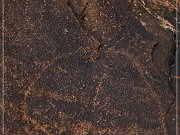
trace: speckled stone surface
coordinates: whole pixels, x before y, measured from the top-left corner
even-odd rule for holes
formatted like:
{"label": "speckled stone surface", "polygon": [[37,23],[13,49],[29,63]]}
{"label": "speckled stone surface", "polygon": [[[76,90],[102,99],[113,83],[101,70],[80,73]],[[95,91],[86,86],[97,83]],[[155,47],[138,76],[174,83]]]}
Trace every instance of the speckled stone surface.
{"label": "speckled stone surface", "polygon": [[175,91],[172,86],[171,70],[175,49],[175,3],[171,0],[111,0],[37,0],[33,1],[27,0],[5,0],[5,109],[5,135],[175,135]]}

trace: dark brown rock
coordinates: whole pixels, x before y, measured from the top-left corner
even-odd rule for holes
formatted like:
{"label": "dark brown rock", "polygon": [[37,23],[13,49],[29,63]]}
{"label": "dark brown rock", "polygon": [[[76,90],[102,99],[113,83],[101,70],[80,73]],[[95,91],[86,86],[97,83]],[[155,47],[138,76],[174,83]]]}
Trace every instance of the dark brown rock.
{"label": "dark brown rock", "polygon": [[106,0],[76,0],[18,1],[6,0],[5,3],[5,46],[5,108],[5,135],[29,134],[36,135],[144,135],[175,135],[175,94],[170,86],[170,73],[175,50],[175,29],[174,27],[175,7],[174,3],[169,0],[167,2],[132,0],[128,1],[120,0],[114,0],[110,1]]}

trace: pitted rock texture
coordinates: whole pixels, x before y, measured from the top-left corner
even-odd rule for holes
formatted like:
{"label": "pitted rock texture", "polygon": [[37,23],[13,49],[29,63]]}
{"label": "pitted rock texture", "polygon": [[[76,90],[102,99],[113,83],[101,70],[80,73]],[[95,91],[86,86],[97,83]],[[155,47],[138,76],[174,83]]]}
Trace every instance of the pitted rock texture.
{"label": "pitted rock texture", "polygon": [[174,26],[175,10],[175,4],[170,0],[165,0],[161,2],[156,0],[150,2],[146,0],[80,0],[38,0],[34,1],[24,0],[20,1],[6,0],[5,3],[5,72],[5,135],[175,135],[175,94],[170,83],[170,72],[173,62],[173,58],[175,50],[175,30]]}

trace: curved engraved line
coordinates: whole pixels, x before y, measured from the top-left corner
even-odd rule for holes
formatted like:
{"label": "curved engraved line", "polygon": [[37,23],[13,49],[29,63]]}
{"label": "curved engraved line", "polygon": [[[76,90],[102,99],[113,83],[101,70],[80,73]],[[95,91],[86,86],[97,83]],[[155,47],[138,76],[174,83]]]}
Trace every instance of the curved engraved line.
{"label": "curved engraved line", "polygon": [[[69,57],[74,54],[73,52],[73,54],[71,53],[69,53],[65,55],[60,55],[52,59],[51,61],[47,62],[48,64],[43,68],[41,72],[36,75],[35,79],[31,80],[30,81],[28,85],[23,88],[20,92],[21,93],[25,96],[22,98],[22,106],[20,106],[20,111],[21,111],[23,115],[22,117],[26,119],[27,120],[32,122],[28,117],[26,110],[27,112],[27,103],[25,102],[26,98],[32,90],[32,86],[40,79],[43,72],[45,71],[52,65],[60,59]],[[83,51],[82,50],[78,50],[74,53],[79,53],[79,51]],[[44,130],[40,129],[41,130],[44,132]]]}
{"label": "curved engraved line", "polygon": [[41,129],[40,130],[48,135],[51,135],[49,131],[48,130],[45,125],[42,125],[37,122],[37,121],[26,115],[27,116],[23,116],[23,117],[26,121],[30,121],[31,122],[34,127],[35,125],[35,128]]}
{"label": "curved engraved line", "polygon": [[[88,98],[83,98],[85,97],[79,96],[77,97],[72,95],[72,96],[67,95],[56,92],[55,91],[51,92],[46,91],[42,89],[32,89],[31,94],[35,96],[44,96],[58,100],[66,101],[72,103],[78,103],[76,102],[80,103],[79,102],[83,104],[87,104],[86,105],[90,104],[90,102]],[[77,100],[80,98],[80,99],[84,99],[79,101],[80,100]]]}
{"label": "curved engraved line", "polygon": [[[162,109],[162,111],[159,117],[161,118],[159,119],[162,125],[163,130],[164,128],[164,133],[167,134],[167,130],[165,126],[165,118],[164,113],[165,111],[162,104],[160,100],[160,98],[153,90],[150,84],[147,80],[145,76],[142,68],[140,67],[143,67],[139,65],[141,64],[133,58],[132,58],[128,52],[123,51],[119,54],[121,54],[129,58],[129,60],[131,60],[133,64],[134,64],[136,68],[142,76],[144,79],[148,87],[151,92],[150,93],[151,95],[157,103],[158,106],[161,111]],[[146,71],[144,68],[144,71],[149,72],[147,71]]]}
{"label": "curved engraved line", "polygon": [[127,52],[124,50],[120,51],[122,52],[117,52],[117,51],[115,52],[121,54],[127,57],[134,65],[145,81],[147,85],[149,90],[151,91],[150,93],[151,95],[157,103],[158,106],[160,110],[161,110],[163,111],[159,113],[161,113],[159,117],[161,119],[159,119],[160,121],[165,134],[167,134],[167,130],[165,126],[165,118],[164,113],[165,111],[162,104],[160,100],[160,98],[153,90],[150,84],[147,80],[145,76],[144,72],[141,71],[144,71],[149,72],[145,69],[143,69],[139,62],[135,60],[132,56],[130,56],[129,52]]}

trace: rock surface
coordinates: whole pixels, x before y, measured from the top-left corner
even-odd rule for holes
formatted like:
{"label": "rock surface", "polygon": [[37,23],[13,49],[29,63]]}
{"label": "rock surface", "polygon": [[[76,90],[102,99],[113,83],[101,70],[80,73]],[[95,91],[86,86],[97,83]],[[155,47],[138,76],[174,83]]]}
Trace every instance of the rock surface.
{"label": "rock surface", "polygon": [[175,135],[175,92],[171,86],[171,78],[170,71],[173,64],[173,58],[175,50],[175,3],[170,0],[157,1],[139,0],[62,0],[39,0],[33,1],[23,0],[21,1],[5,0],[5,66],[5,135]]}

